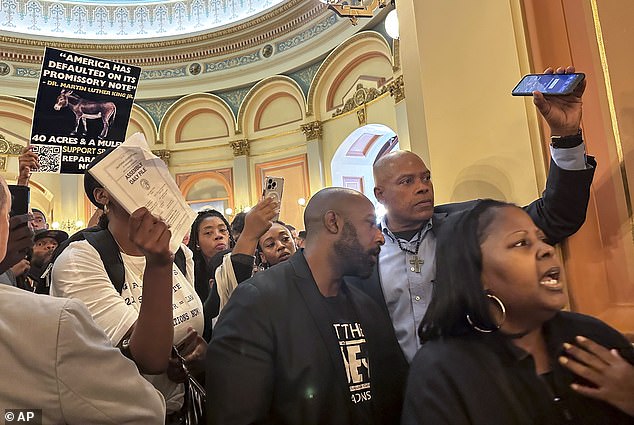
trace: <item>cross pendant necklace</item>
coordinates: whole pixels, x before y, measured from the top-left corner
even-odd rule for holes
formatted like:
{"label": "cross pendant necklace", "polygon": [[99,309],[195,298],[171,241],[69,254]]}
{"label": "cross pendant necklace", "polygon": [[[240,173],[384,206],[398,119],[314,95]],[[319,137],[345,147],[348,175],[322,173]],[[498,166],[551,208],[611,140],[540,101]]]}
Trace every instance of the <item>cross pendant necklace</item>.
{"label": "cross pendant necklace", "polygon": [[400,249],[404,252],[413,256],[414,257],[410,259],[409,264],[413,267],[409,267],[411,271],[417,273],[421,273],[421,269],[420,267],[424,262],[424,260],[418,257],[418,252],[423,239],[421,234],[422,230],[418,233],[418,238],[416,242],[415,250],[411,250],[406,246],[404,246],[401,242],[399,238],[395,238]]}
{"label": "cross pendant necklace", "polygon": [[424,260],[421,260],[417,255],[412,258],[411,258],[409,262],[412,266],[410,269],[413,272],[418,273],[422,272],[420,267],[424,262]]}

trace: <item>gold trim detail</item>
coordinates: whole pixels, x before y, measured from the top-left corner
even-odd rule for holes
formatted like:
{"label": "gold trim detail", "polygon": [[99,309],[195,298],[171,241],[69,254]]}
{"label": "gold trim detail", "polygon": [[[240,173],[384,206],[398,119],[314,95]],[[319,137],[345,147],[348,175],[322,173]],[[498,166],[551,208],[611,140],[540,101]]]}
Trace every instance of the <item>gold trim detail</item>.
{"label": "gold trim detail", "polygon": [[387,85],[390,92],[391,97],[394,97],[395,103],[399,103],[401,101],[405,99],[405,93],[404,80],[402,75],[392,81]]}
{"label": "gold trim detail", "polygon": [[367,105],[364,104],[362,107],[357,110],[357,116],[359,124],[359,126],[363,126],[367,124]]}
{"label": "gold trim detail", "polygon": [[7,140],[3,134],[0,134],[0,154],[5,155],[15,156],[19,156],[24,146],[19,144],[13,143]]}
{"label": "gold trim detail", "polygon": [[301,129],[306,137],[306,141],[309,141],[321,138],[322,136],[322,123],[319,121],[314,121],[307,124],[301,125]]}
{"label": "gold trim detail", "polygon": [[590,1],[592,11],[593,25],[594,23],[596,37],[604,79],[611,123],[615,141],[621,177],[624,189],[627,211],[628,216],[630,220],[632,239],[634,242],[634,218],[632,200],[630,195],[629,184],[625,163],[623,150],[614,100],[606,52],[598,9],[597,0]]}
{"label": "gold trim detail", "polygon": [[232,148],[234,157],[246,155],[249,155],[250,149],[249,145],[249,141],[246,139],[240,139],[242,140],[238,140],[229,142],[230,147]]}
{"label": "gold trim detail", "polygon": [[[370,5],[349,5],[347,1],[337,2],[331,0],[328,4],[328,7],[336,12],[340,16],[349,18],[353,26],[358,25],[358,17],[367,18],[372,18],[374,15],[374,11],[378,8],[382,8],[386,7],[388,3],[387,0],[371,0]],[[336,4],[341,3],[343,4]]]}
{"label": "gold trim detail", "polygon": [[393,39],[392,41],[393,53],[393,72],[398,72],[401,68],[401,59],[400,54],[401,50],[400,45],[400,40],[398,39]]}
{"label": "gold trim detail", "polygon": [[6,172],[7,169],[8,157],[7,155],[0,155],[0,172]]}
{"label": "gold trim detail", "polygon": [[171,155],[171,151],[169,150],[164,149],[160,150],[152,150],[152,153],[161,159],[165,164],[169,166],[169,160]]}
{"label": "gold trim detail", "polygon": [[347,100],[342,108],[337,108],[335,112],[332,115],[333,118],[356,109],[367,104],[369,102],[378,98],[389,90],[389,85],[383,86],[380,90],[375,88],[365,88],[362,84],[358,84],[355,92],[353,96]]}

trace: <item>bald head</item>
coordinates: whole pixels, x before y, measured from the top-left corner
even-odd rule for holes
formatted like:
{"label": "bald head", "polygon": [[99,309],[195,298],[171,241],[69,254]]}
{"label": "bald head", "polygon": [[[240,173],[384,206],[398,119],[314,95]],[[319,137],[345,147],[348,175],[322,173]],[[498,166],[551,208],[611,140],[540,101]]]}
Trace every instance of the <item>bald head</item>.
{"label": "bald head", "polygon": [[375,183],[378,186],[384,184],[388,180],[398,174],[404,163],[425,165],[422,159],[416,154],[410,151],[402,150],[398,150],[389,153],[376,161],[373,166],[373,172]]}
{"label": "bald head", "polygon": [[323,230],[325,225],[324,217],[330,210],[342,216],[344,220],[363,208],[369,208],[373,211],[374,207],[367,197],[361,193],[352,189],[337,187],[329,187],[321,190],[312,196],[306,207],[304,215],[304,222],[307,233],[307,239]]}

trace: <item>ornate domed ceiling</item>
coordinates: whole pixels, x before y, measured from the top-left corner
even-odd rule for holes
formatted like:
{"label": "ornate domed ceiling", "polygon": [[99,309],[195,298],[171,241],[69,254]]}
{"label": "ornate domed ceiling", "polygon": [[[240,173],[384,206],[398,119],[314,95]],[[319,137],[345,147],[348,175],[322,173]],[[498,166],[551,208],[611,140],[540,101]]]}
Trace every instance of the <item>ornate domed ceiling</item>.
{"label": "ornate domed ceiling", "polygon": [[348,19],[339,17],[318,0],[231,0],[107,1],[0,0],[0,81],[4,94],[34,98],[45,46],[49,46],[122,62],[142,67],[137,99],[151,99],[176,97],[191,93],[234,90],[240,93],[256,82],[271,75],[297,73],[297,79],[302,87],[309,85],[320,61],[337,46],[351,36],[383,19],[380,13],[372,20],[365,19],[353,27]]}
{"label": "ornate domed ceiling", "polygon": [[24,36],[65,38],[84,40],[133,40],[175,36],[203,32],[235,24],[263,13],[287,1],[285,0],[182,0],[178,1],[136,0],[125,1],[121,0],[66,0],[62,1],[42,0],[2,0],[0,4],[0,30],[14,33]]}

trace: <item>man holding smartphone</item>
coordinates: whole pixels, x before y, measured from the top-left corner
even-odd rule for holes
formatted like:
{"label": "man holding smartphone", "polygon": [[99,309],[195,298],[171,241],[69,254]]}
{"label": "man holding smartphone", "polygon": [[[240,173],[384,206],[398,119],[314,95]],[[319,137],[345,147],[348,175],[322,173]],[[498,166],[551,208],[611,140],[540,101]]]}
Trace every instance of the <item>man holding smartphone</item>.
{"label": "man holding smartphone", "polygon": [[[350,279],[351,283],[368,293],[391,319],[393,324],[393,336],[399,343],[409,363],[420,346],[417,330],[431,298],[435,274],[435,251],[437,239],[442,237],[443,224],[448,216],[471,207],[474,201],[435,206],[431,173],[420,157],[412,152],[397,151],[380,158],[373,166],[376,198],[388,209],[381,225],[386,242],[381,252],[375,273],[368,280]],[[596,163],[593,157],[586,156],[580,128],[582,109],[582,95],[586,85],[584,79],[570,95],[545,97],[539,92],[533,93],[534,103],[550,127],[552,160],[545,190],[542,197],[525,208],[534,221],[545,233],[550,243],[556,243],[576,232],[585,220],[590,188]],[[557,74],[574,73],[574,67],[556,69]],[[545,73],[556,72],[550,67]]]}

